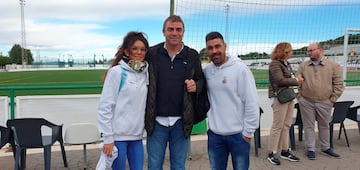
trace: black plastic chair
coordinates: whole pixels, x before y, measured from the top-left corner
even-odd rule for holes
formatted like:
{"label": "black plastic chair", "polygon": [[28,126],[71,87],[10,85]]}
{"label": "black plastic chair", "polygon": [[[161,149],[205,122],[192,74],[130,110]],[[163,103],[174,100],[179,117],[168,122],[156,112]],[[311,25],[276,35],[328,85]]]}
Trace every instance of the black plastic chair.
{"label": "black plastic chair", "polygon": [[10,142],[10,132],[11,132],[8,128],[1,126],[0,127],[0,149],[6,144]]}
{"label": "black plastic chair", "polygon": [[0,149],[8,143],[9,143],[11,148],[12,148],[12,150],[14,158],[15,158],[15,144],[14,140],[13,133],[10,129],[6,127],[0,126]]}
{"label": "black plastic chair", "polygon": [[347,145],[349,148],[349,143],[344,124],[344,121],[347,115],[348,111],[350,107],[354,102],[355,101],[339,101],[334,104],[334,108],[332,116],[332,119],[329,124],[330,126],[330,147],[333,148],[333,134],[334,124],[340,124],[340,127],[338,139],[340,139],[341,131],[342,128],[344,130],[344,134],[346,139]]}
{"label": "black plastic chair", "polygon": [[[65,151],[63,143],[62,128],[63,125],[57,125],[50,122],[42,118],[23,118],[19,119],[8,120],[7,123],[8,128],[12,129],[14,135],[16,147],[15,162],[15,169],[26,169],[26,149],[31,148],[44,148],[44,155],[45,169],[50,170],[51,166],[50,167],[51,157],[51,147],[57,140],[60,144],[63,159],[64,167],[68,167]],[[42,127],[49,127],[52,131],[51,136],[43,135],[41,131]]]}
{"label": "black plastic chair", "polygon": [[259,121],[259,127],[255,130],[254,135],[255,152],[255,156],[258,157],[258,148],[261,148],[261,141],[260,126],[260,122],[261,114],[265,112],[263,110],[260,106],[259,111],[260,116]]}
{"label": "black plastic chair", "polygon": [[[346,118],[347,118],[356,122],[357,122],[358,126],[359,134],[360,132],[360,114],[358,117],[358,110],[360,107],[360,105],[357,105],[359,106],[350,107],[347,114]],[[342,130],[341,128],[340,131]]]}
{"label": "black plastic chair", "polygon": [[299,108],[299,103],[296,103],[294,106],[294,107],[297,111],[296,117],[294,119],[293,117],[293,122],[291,126],[289,131],[290,141],[290,145],[292,150],[296,150],[295,141],[295,126],[298,126],[298,140],[301,141],[302,141],[303,133],[303,125],[301,115],[300,106]]}

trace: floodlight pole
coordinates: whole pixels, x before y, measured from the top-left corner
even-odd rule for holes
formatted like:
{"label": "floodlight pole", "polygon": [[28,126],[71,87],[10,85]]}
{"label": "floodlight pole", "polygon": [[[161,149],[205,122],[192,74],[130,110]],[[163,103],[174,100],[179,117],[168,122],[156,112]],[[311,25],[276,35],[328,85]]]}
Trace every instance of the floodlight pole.
{"label": "floodlight pole", "polygon": [[[226,3],[224,11],[226,15],[225,31],[225,41],[227,41],[229,46],[230,42],[228,38],[229,26],[229,22],[228,20],[229,16],[230,6],[231,5],[227,4]],[[229,48],[228,47],[226,52],[228,52]]]}
{"label": "floodlight pole", "polygon": [[175,2],[174,1],[176,0],[170,0],[170,16],[174,15],[174,6]]}
{"label": "floodlight pole", "polygon": [[[348,56],[347,51],[348,46],[349,32],[351,30],[347,29],[345,31],[344,40],[344,44],[343,59],[342,63],[341,63],[343,67],[343,79],[346,80],[347,72],[346,74],[347,70],[347,60]],[[346,82],[344,82],[344,86],[346,86]]]}
{"label": "floodlight pole", "polygon": [[105,62],[104,54],[102,54],[102,57],[103,61],[102,59],[103,67],[105,67],[105,63],[104,60]]}
{"label": "floodlight pole", "polygon": [[225,7],[226,20],[225,29],[225,41],[228,41],[228,37],[229,25],[228,16],[229,18],[230,5],[228,4],[226,4]]}
{"label": "floodlight pole", "polygon": [[24,68],[27,63],[26,56],[26,42],[25,25],[24,14],[24,10],[25,0],[20,0],[21,10],[21,40],[22,38],[21,50],[22,64]]}

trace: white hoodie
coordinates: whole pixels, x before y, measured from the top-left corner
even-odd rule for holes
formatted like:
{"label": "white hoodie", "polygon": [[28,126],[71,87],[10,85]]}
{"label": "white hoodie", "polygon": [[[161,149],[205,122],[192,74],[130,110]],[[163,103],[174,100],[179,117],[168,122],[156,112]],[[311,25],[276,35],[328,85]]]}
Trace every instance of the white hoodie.
{"label": "white hoodie", "polygon": [[236,57],[229,57],[229,61],[218,67],[211,63],[207,65],[204,71],[207,83],[209,100],[210,102],[210,109],[208,113],[208,119],[209,129],[215,133],[221,135],[232,135],[240,132],[247,137],[251,137],[259,124],[259,101],[254,78],[249,68]]}
{"label": "white hoodie", "polygon": [[[115,141],[134,140],[142,139],[144,128],[144,120],[146,103],[148,79],[148,73],[147,68],[141,73],[137,72],[128,66],[125,62],[121,60],[118,65],[109,69],[104,83],[98,109],[98,120],[100,132],[103,133],[103,139],[104,145]],[[121,87],[119,92],[120,85]]]}

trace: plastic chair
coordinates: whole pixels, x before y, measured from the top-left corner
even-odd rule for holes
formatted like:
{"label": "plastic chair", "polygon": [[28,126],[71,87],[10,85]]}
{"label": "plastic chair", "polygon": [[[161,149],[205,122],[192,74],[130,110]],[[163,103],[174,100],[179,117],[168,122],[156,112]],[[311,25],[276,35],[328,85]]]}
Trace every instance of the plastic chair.
{"label": "plastic chair", "polygon": [[[51,166],[51,147],[57,140],[60,144],[63,159],[64,167],[68,167],[66,156],[63,143],[62,130],[62,125],[57,125],[50,122],[42,118],[23,118],[19,119],[7,120],[7,126],[13,131],[14,135],[16,148],[15,159],[15,169],[26,169],[26,149],[31,148],[44,148],[44,155],[45,169],[50,170]],[[42,134],[42,127],[47,127],[51,129],[51,135],[46,135]]]}
{"label": "plastic chair", "polygon": [[191,136],[193,135],[206,134],[208,129],[207,126],[207,119],[206,119],[202,120],[203,121],[196,123],[198,124],[194,124],[191,134],[189,137],[190,142],[188,152],[188,160],[192,160],[191,147]]}
{"label": "plastic chair", "polygon": [[10,143],[10,136],[11,130],[6,127],[0,126],[0,149],[4,146],[6,145],[4,144]]}
{"label": "plastic chair", "polygon": [[255,130],[254,135],[255,152],[255,156],[258,157],[258,148],[261,148],[261,141],[260,126],[260,120],[262,113],[264,113],[263,109],[260,106],[259,108],[259,112],[260,116],[259,121],[259,127]]}
{"label": "plastic chair", "polygon": [[299,107],[299,103],[296,103],[294,106],[294,107],[296,110],[296,117],[293,117],[292,124],[289,131],[290,141],[291,150],[296,150],[295,141],[295,126],[298,126],[298,140],[301,141],[302,141],[303,133],[303,125],[301,116],[301,112]]}
{"label": "plastic chair", "polygon": [[[358,126],[359,134],[360,132],[360,110],[359,112],[360,105],[357,106],[353,107],[351,107],[349,108],[346,118],[347,118],[356,122],[357,122]],[[340,131],[342,130],[341,128]]]}
{"label": "plastic chair", "polygon": [[12,147],[13,154],[15,157],[15,145],[12,131],[8,128],[6,127],[0,126],[0,149],[8,143],[10,143],[11,148]]}
{"label": "plastic chair", "polygon": [[85,170],[87,167],[87,157],[86,144],[90,144],[100,142],[100,133],[97,126],[91,123],[75,123],[66,128],[65,135],[64,140],[65,138],[65,144],[68,145],[83,145],[83,164]]}
{"label": "plastic chair", "polygon": [[348,111],[350,107],[354,102],[355,101],[339,101],[341,102],[336,102],[334,105],[334,111],[333,109],[332,119],[329,124],[330,126],[330,147],[333,148],[333,134],[334,124],[340,123],[340,127],[338,139],[340,139],[341,131],[342,128],[344,130],[344,134],[346,139],[347,145],[349,148],[349,143],[344,124],[344,121],[347,115]]}

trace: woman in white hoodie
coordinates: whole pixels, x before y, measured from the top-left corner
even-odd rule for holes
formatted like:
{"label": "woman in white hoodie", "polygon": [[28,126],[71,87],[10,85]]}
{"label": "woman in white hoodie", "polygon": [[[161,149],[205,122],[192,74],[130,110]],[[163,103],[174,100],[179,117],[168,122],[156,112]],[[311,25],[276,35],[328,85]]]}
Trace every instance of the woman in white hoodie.
{"label": "woman in white hoodie", "polygon": [[103,152],[111,158],[114,145],[118,151],[117,157],[113,163],[112,168],[118,170],[125,170],[126,166],[126,157],[128,160],[129,166],[131,170],[143,170],[144,154],[142,139],[144,130],[144,120],[148,79],[148,64],[145,59],[148,57],[149,47],[148,42],[143,33],[139,32],[129,32],[124,38],[123,42],[115,55],[115,58],[111,66],[104,76],[104,83],[98,109],[98,118],[99,128],[103,138]]}

